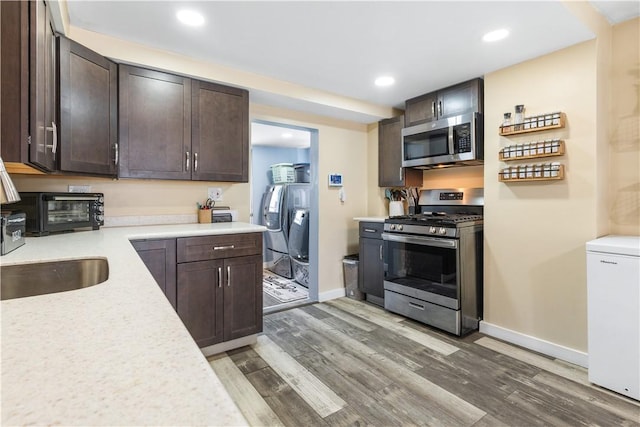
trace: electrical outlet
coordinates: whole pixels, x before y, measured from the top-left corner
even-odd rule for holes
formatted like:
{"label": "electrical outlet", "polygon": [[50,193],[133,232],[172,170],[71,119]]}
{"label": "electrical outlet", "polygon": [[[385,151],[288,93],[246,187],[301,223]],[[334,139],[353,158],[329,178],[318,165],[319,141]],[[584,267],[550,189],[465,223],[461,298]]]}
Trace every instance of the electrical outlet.
{"label": "electrical outlet", "polygon": [[221,201],[222,201],[222,189],[218,187],[212,187],[208,188],[208,198],[216,202]]}
{"label": "electrical outlet", "polygon": [[89,185],[68,185],[68,191],[74,193],[87,193],[91,192],[91,186]]}

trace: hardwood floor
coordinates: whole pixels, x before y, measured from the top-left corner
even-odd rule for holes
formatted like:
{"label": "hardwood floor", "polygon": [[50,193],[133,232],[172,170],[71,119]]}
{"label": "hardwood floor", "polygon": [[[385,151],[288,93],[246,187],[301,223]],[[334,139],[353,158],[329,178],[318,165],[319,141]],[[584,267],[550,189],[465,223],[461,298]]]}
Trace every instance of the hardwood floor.
{"label": "hardwood floor", "polygon": [[426,425],[459,426],[571,426],[590,425],[613,426],[640,426],[640,405],[634,401],[589,384],[585,369],[510,345],[477,333],[460,339],[387,312],[375,306],[345,298],[269,314],[264,316],[264,331],[256,344],[208,358],[211,365],[251,425],[262,426],[359,426],[368,425],[391,426]]}

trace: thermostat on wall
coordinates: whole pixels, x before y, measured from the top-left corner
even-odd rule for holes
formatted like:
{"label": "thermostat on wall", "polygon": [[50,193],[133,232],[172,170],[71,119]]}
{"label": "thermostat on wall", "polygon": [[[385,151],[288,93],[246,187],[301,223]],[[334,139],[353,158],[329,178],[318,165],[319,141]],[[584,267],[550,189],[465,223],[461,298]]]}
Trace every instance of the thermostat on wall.
{"label": "thermostat on wall", "polygon": [[337,187],[341,187],[343,184],[342,174],[329,174],[328,177],[328,185],[330,186]]}

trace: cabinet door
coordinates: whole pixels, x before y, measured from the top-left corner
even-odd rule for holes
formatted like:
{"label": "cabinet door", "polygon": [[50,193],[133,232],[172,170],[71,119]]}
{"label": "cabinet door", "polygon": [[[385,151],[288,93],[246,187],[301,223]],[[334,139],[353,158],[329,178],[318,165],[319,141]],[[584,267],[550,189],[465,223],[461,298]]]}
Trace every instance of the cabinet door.
{"label": "cabinet door", "polygon": [[207,82],[193,81],[192,96],[192,130],[193,168],[192,178],[196,180],[219,181],[248,182],[249,134],[248,103],[248,91],[224,86]]}
{"label": "cabinet door", "polygon": [[177,264],[177,313],[199,347],[203,347],[218,343],[223,341],[223,281],[223,261],[219,260]]}
{"label": "cabinet door", "polygon": [[366,238],[360,237],[359,282],[361,291],[379,298],[384,298],[384,292],[383,283],[384,279],[383,250],[383,240]]}
{"label": "cabinet door", "polygon": [[257,333],[262,331],[262,255],[244,257],[230,258],[224,261],[225,270],[224,297],[224,340],[230,340]]}
{"label": "cabinet door", "polygon": [[433,92],[416,97],[405,101],[405,122],[404,127],[407,127],[435,120],[437,119],[437,107],[438,93]]}
{"label": "cabinet door", "polygon": [[30,117],[31,121],[30,128],[31,143],[29,157],[30,162],[45,169],[56,170],[57,133],[55,120],[56,112],[55,73],[56,69],[55,36],[51,23],[50,10],[43,0],[30,1]]}
{"label": "cabinet door", "polygon": [[466,82],[438,91],[438,102],[437,107],[439,118],[455,116],[472,112],[482,112],[483,79],[475,79],[470,81]]}
{"label": "cabinet door", "polygon": [[165,240],[140,240],[131,242],[140,257],[164,293],[171,304],[176,309],[176,239],[167,239]]}
{"label": "cabinet door", "polygon": [[0,49],[2,56],[0,63],[0,121],[2,125],[0,129],[0,142],[1,156],[4,162],[28,163],[29,107],[29,2],[17,1],[0,1]]}
{"label": "cabinet door", "polygon": [[58,37],[59,83],[60,117],[59,123],[60,151],[60,170],[71,172],[79,172],[103,175],[116,175],[117,111],[117,71],[116,64],[81,45],[64,37]]}
{"label": "cabinet door", "polygon": [[191,80],[185,77],[119,64],[119,162],[120,166],[119,173],[121,177],[139,178],[180,179],[191,180]]}
{"label": "cabinet door", "polygon": [[379,122],[378,133],[378,145],[379,151],[378,162],[379,186],[384,187],[405,186],[418,187],[422,187],[422,171],[420,170],[402,167],[402,141],[401,132],[404,120],[404,116],[399,116],[394,118],[383,120]]}

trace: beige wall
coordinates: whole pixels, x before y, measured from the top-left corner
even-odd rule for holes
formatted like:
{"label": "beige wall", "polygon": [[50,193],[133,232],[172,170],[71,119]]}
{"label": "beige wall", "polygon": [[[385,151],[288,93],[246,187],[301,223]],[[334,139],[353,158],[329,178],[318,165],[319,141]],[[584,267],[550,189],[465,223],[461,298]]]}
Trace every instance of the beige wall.
{"label": "beige wall", "polygon": [[[484,173],[485,191],[485,322],[577,350],[586,351],[586,303],[585,242],[597,237],[599,199],[596,187],[599,178],[597,171],[597,50],[595,41],[590,41],[486,75],[485,80],[485,159]],[[566,179],[559,181],[520,183],[498,183],[498,171],[504,164],[498,161],[498,150],[505,145],[556,137],[566,140],[566,154],[558,160],[566,165]],[[567,125],[564,129],[507,138],[498,136],[498,128],[504,112],[513,111],[515,104],[525,104],[527,115],[555,111],[566,112]]]}
{"label": "beige wall", "polygon": [[619,24],[613,27],[612,71],[612,102],[609,152],[611,164],[611,177],[609,189],[611,197],[609,207],[610,233],[617,234],[640,235],[640,18]]}

